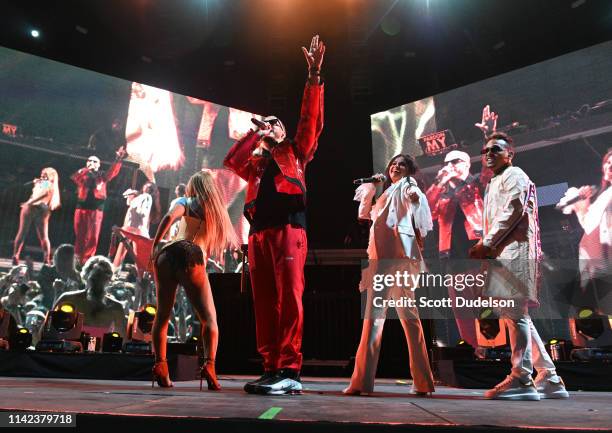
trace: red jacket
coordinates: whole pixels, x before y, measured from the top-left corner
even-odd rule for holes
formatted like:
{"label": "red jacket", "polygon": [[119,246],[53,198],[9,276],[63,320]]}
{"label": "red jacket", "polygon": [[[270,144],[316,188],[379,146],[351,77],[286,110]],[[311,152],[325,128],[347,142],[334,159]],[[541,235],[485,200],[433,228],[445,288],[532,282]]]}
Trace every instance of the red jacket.
{"label": "red jacket", "polygon": [[[317,148],[319,136],[323,126],[323,84],[315,85],[307,84],[305,88],[296,135],[293,140],[287,139],[272,148],[271,153],[280,170],[279,174],[274,179],[276,190],[281,193],[292,194],[306,194],[305,167],[311,161]],[[245,203],[245,210],[252,218],[255,212],[255,204],[261,179],[267,164],[266,158],[253,157],[252,153],[262,139],[253,129],[233,145],[224,159],[224,166],[248,182]]]}
{"label": "red jacket", "polygon": [[432,214],[432,219],[438,219],[439,231],[439,252],[445,252],[451,249],[451,242],[452,226],[457,208],[456,203],[458,204],[465,217],[464,227],[469,240],[481,239],[482,235],[483,201],[478,177],[468,175],[464,183],[458,186],[454,193],[450,192],[447,186],[440,186],[437,184],[432,184],[426,193],[427,198]]}
{"label": "red jacket", "polygon": [[[94,189],[94,197],[98,200],[103,200],[107,198],[106,184],[115,177],[117,176],[121,169],[122,161],[115,161],[106,172],[99,173],[95,180],[96,187]],[[72,175],[71,178],[77,185],[77,197],[79,202],[82,202],[86,200],[88,192],[87,181],[88,175],[91,171],[87,168],[82,168]]]}

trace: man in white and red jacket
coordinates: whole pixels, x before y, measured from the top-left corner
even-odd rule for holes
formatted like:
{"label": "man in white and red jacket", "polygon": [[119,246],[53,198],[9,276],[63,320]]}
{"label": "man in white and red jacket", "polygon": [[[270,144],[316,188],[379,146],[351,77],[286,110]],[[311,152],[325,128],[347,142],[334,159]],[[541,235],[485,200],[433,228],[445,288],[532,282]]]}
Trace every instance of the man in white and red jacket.
{"label": "man in white and red jacket", "polygon": [[75,245],[75,254],[82,265],[92,256],[96,253],[104,212],[104,206],[107,196],[107,184],[119,174],[123,160],[127,155],[125,150],[122,146],[116,153],[116,160],[107,171],[100,171],[100,159],[96,156],[89,156],[85,167],[72,174],[71,178],[77,187],[77,203],[74,216]]}
{"label": "man in white and red jacket", "polygon": [[264,374],[258,379],[245,385],[245,392],[261,394],[284,394],[299,393],[302,388],[299,375],[302,363],[301,347],[303,322],[302,298],[304,287],[304,277],[303,270],[307,252],[306,223],[306,192],[305,169],[314,156],[323,124],[323,86],[320,80],[320,70],[326,46],[316,35],[311,42],[310,49],[302,48],[308,64],[309,78],[305,88],[296,136],[293,140],[286,138],[285,128],[278,118],[271,116],[264,118],[262,124],[233,145],[223,162],[226,167],[248,182],[244,209],[244,213],[251,226],[248,241],[248,255],[255,311],[257,344],[259,352],[263,358]]}

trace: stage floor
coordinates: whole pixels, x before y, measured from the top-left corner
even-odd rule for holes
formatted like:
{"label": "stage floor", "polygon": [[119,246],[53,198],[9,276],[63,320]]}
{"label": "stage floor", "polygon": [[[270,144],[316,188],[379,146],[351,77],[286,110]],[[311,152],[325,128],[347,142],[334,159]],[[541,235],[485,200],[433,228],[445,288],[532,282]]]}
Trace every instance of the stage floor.
{"label": "stage floor", "polygon": [[210,421],[217,422],[215,431],[251,431],[247,429],[219,429],[219,422],[247,421],[246,426],[258,426],[261,432],[261,419],[273,419],[272,426],[280,422],[305,423],[311,427],[308,431],[338,431],[336,427],[354,426],[350,431],[383,430],[392,426],[396,429],[401,426],[415,430],[426,428],[437,430],[480,430],[478,426],[489,426],[486,430],[509,430],[513,428],[540,428],[546,430],[573,429],[586,431],[612,429],[612,393],[596,392],[571,392],[570,400],[542,400],[538,402],[508,402],[483,400],[481,390],[467,390],[439,386],[431,399],[409,395],[409,384],[390,380],[378,380],[375,395],[366,397],[343,396],[340,391],[348,384],[348,379],[304,378],[305,391],[302,395],[269,397],[245,394],[242,389],[247,377],[241,376],[222,376],[223,392],[199,391],[197,381],[175,383],[172,389],[151,388],[151,383],[89,380],[23,378],[0,378],[0,410],[50,411],[83,414],[83,419],[91,419],[92,415],[100,419],[155,419],[172,418],[177,422],[185,418],[203,425]]}

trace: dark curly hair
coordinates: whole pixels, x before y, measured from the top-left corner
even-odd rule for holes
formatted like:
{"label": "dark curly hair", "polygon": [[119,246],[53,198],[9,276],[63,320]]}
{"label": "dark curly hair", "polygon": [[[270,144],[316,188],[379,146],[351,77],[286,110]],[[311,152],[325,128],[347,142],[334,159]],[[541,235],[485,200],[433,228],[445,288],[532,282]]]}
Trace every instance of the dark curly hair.
{"label": "dark curly hair", "polygon": [[399,158],[403,158],[406,164],[407,170],[407,175],[414,177],[418,184],[421,189],[422,187],[422,183],[420,179],[420,172],[418,167],[413,157],[407,154],[398,154],[391,158],[386,167],[384,174],[387,178],[383,184],[383,191],[385,191],[392,183],[389,175],[389,171],[391,166],[395,160]]}

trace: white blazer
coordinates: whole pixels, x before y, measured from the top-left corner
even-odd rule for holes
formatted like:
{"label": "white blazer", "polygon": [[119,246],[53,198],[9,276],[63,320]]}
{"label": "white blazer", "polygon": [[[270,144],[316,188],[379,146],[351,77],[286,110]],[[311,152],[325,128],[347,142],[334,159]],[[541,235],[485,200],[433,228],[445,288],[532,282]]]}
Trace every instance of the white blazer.
{"label": "white blazer", "polygon": [[[414,228],[418,229],[422,237],[432,230],[433,224],[430,209],[425,194],[419,189],[415,180],[410,177],[405,177],[388,188],[379,198],[373,207],[371,203],[377,188],[372,184],[364,184],[358,187],[354,199],[360,202],[359,211],[359,217],[363,219],[371,219],[373,223],[370,232],[370,240],[368,248],[369,259],[396,258],[411,258],[418,259],[422,258],[419,249],[416,245],[416,238]],[[419,202],[413,203],[408,195],[415,191],[419,197]]]}

